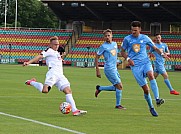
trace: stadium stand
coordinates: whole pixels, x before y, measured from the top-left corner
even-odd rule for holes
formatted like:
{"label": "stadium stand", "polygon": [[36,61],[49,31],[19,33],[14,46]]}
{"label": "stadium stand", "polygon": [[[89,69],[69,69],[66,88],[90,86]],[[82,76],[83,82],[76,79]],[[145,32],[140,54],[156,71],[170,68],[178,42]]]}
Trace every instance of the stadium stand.
{"label": "stadium stand", "polygon": [[49,38],[52,36],[58,36],[60,40],[60,44],[65,45],[66,45],[72,35],[72,31],[70,30],[27,30],[19,29],[21,30],[9,29],[0,29],[0,46],[1,62],[8,62],[8,63],[12,62],[16,62],[21,63],[30,59],[37,55],[43,50],[44,50],[48,47],[49,43]]}
{"label": "stadium stand", "polygon": [[[6,63],[14,62],[21,63],[30,59],[39,54],[43,50],[47,49],[49,42],[49,38],[52,36],[58,36],[60,40],[60,44],[67,45],[68,41],[72,38],[73,34],[73,30],[28,30],[20,29],[16,30],[12,29],[0,29],[0,48],[1,62]],[[67,52],[67,55],[64,60],[64,65],[81,66],[94,66],[94,62],[95,54],[99,46],[104,42],[103,38],[102,31],[98,31],[90,32],[83,32],[75,43],[75,45],[71,44],[70,51]],[[162,32],[162,41],[166,43],[170,50],[171,55],[170,56],[170,60],[166,60],[166,65],[168,69],[176,69],[181,70],[181,34],[178,33]],[[113,40],[117,42],[119,48],[124,37],[130,33],[127,31],[113,31]],[[102,56],[99,60],[99,65],[102,66],[104,65],[104,59]],[[154,58],[152,54],[150,58],[153,63]],[[150,32],[142,32],[145,34],[150,35]]]}

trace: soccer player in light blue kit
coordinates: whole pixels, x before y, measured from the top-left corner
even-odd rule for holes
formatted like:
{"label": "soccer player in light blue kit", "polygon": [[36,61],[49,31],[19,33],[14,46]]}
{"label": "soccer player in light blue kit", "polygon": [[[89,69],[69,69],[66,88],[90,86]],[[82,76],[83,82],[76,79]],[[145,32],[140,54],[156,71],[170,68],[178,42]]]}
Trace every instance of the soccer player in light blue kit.
{"label": "soccer player in light blue kit", "polygon": [[154,55],[156,59],[154,62],[154,72],[155,80],[160,73],[163,76],[165,84],[166,84],[170,91],[170,94],[177,95],[181,94],[180,93],[173,89],[171,84],[168,78],[168,74],[167,73],[164,65],[165,63],[165,58],[169,58],[168,55],[170,55],[170,52],[167,45],[166,44],[161,42],[161,36],[160,34],[156,34],[155,40],[156,38],[156,44],[155,42],[156,47],[160,49],[164,54],[164,56],[159,55],[158,53],[153,50],[153,48],[150,48],[150,53],[151,51]]}
{"label": "soccer player in light blue kit", "polygon": [[[132,34],[129,35],[124,38],[121,48],[121,53],[124,58],[127,59],[133,74],[137,82],[142,88],[144,92],[144,97],[148,104],[150,111],[153,116],[158,116],[157,112],[156,112],[152,103],[152,99],[150,93],[149,94],[150,90],[149,87],[147,83],[146,76],[149,79],[151,88],[155,97],[157,106],[159,106],[164,103],[164,99],[160,99],[159,97],[159,93],[157,83],[154,77],[153,70],[152,66],[150,61],[146,50],[146,46],[148,45],[154,49],[155,51],[161,55],[162,54],[160,50],[157,48],[149,37],[143,34],[140,34],[141,30],[141,22],[137,21],[133,21],[131,24],[131,28]],[[127,50],[127,54],[126,52]]]}
{"label": "soccer player in light blue kit", "polygon": [[118,109],[127,109],[121,105],[122,93],[122,84],[120,78],[120,76],[117,69],[117,54],[118,52],[117,43],[112,41],[112,36],[113,38],[112,31],[109,29],[108,29],[103,32],[104,36],[105,42],[100,46],[96,55],[95,61],[96,69],[96,76],[99,78],[101,78],[100,69],[99,71],[98,61],[101,55],[105,56],[104,57],[105,62],[104,67],[104,72],[107,78],[112,84],[113,85],[107,86],[102,86],[98,85],[96,86],[95,97],[97,97],[100,92],[103,91],[115,91],[116,93],[116,104],[115,108]]}

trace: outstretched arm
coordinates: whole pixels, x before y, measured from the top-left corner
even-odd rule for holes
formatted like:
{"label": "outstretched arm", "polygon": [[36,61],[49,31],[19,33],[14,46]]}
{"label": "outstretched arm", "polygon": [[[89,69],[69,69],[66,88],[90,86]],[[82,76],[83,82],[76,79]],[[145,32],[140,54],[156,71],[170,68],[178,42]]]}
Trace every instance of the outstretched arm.
{"label": "outstretched arm", "polygon": [[101,57],[96,54],[95,61],[96,72],[96,76],[99,78],[101,78],[101,76],[98,64],[98,59]]}
{"label": "outstretched arm", "polygon": [[38,61],[43,58],[43,55],[39,55],[35,57],[27,62],[25,62],[24,61],[23,66],[26,66],[30,64]]}
{"label": "outstretched arm", "polygon": [[169,52],[165,53],[163,52],[155,46],[153,46],[153,49],[159,54],[165,58],[170,59],[168,56],[170,53]]}

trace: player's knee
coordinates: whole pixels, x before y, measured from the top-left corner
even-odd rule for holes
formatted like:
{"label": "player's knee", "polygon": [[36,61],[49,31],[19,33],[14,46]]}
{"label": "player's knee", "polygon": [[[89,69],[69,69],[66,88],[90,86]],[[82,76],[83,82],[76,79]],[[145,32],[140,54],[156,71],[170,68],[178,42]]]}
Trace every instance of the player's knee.
{"label": "player's knee", "polygon": [[150,81],[154,79],[155,79],[154,75],[150,74],[151,75],[148,75],[149,82]]}
{"label": "player's knee", "polygon": [[124,89],[123,88],[122,84],[120,83],[118,84],[116,84],[116,88],[120,90]]}
{"label": "player's knee", "polygon": [[49,86],[47,87],[43,87],[42,93],[48,93],[51,89],[51,87]]}
{"label": "player's knee", "polygon": [[164,79],[168,79],[168,75],[167,74],[163,74]]}
{"label": "player's knee", "polygon": [[70,87],[67,87],[63,89],[63,92],[66,94],[72,94],[72,91]]}
{"label": "player's knee", "polygon": [[152,71],[149,71],[147,74],[147,76],[149,80],[150,81],[154,79],[155,79],[154,75]]}

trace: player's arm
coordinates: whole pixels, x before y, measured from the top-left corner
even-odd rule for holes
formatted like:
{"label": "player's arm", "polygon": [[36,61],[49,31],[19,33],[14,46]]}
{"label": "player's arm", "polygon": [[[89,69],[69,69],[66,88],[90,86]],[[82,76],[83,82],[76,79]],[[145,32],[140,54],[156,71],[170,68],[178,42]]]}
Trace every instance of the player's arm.
{"label": "player's arm", "polygon": [[154,50],[155,51],[159,54],[162,55],[164,55],[164,53],[154,45],[152,47]]}
{"label": "player's arm", "polygon": [[37,56],[27,62],[25,62],[24,61],[23,66],[26,66],[30,64],[38,61],[43,58],[43,55],[41,54]]}
{"label": "player's arm", "polygon": [[128,55],[126,51],[127,47],[128,49],[129,42],[127,38],[125,37],[123,41],[120,49],[121,49],[121,53],[122,57],[123,57],[127,60],[129,65],[134,66],[134,61],[129,58],[131,57],[128,57]]}
{"label": "player's arm", "polygon": [[171,58],[167,56],[170,55],[170,52],[167,45],[166,44],[165,53],[164,51],[164,56],[162,57],[169,59]]}
{"label": "player's arm", "polygon": [[100,69],[99,71],[98,61],[100,57],[100,56],[96,54],[95,61],[96,72],[96,76],[99,78],[101,78]]}
{"label": "player's arm", "polygon": [[148,57],[150,58],[152,53],[154,52],[152,51],[154,51],[152,47],[149,47]]}
{"label": "player's arm", "polygon": [[166,55],[170,55],[170,51],[168,49],[167,52],[165,52]]}
{"label": "player's arm", "polygon": [[128,62],[129,65],[134,66],[134,61],[129,58],[127,53],[126,53],[124,48],[122,46],[121,48],[121,56],[125,58]]}

